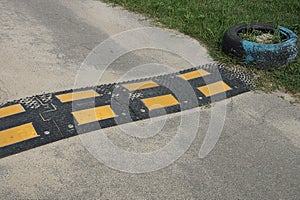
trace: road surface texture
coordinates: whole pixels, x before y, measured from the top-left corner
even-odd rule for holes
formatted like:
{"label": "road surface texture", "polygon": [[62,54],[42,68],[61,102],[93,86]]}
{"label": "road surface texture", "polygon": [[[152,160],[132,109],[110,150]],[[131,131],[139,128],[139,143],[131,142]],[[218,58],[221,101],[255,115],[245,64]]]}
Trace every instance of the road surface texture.
{"label": "road surface texture", "polygon": [[[223,101],[226,106],[226,116],[221,134],[211,152],[203,158],[199,158],[199,150],[206,134],[215,105],[199,108],[180,114],[174,114],[154,119],[159,122],[166,120],[165,125],[159,133],[147,138],[133,137],[123,133],[120,126],[102,130],[114,144],[125,150],[135,152],[150,152],[161,148],[173,138],[182,116],[188,116],[192,113],[200,113],[197,134],[190,147],[180,158],[161,169],[146,173],[128,173],[126,169],[119,170],[98,160],[85,148],[83,140],[84,135],[63,140],[11,156],[0,159],[0,196],[4,199],[120,199],[142,199],[146,198],[157,199],[279,199],[300,199],[300,106],[291,104],[286,98],[279,98],[285,94],[266,94],[258,92],[251,92]],[[119,8],[112,8],[98,1],[86,0],[48,0],[0,0],[0,60],[1,64],[0,87],[0,103],[46,92],[53,92],[73,88],[80,65],[94,48],[111,36],[136,28],[152,26],[144,17],[130,13]],[[169,72],[191,67],[187,61],[174,54],[160,50],[144,49],[134,51],[122,56],[113,62],[102,77],[101,83],[119,81],[134,66],[152,67],[148,63],[160,63],[174,67]],[[174,31],[166,30],[164,32],[181,43],[190,42],[198,45],[197,51],[201,52],[199,65],[212,62],[205,49],[195,41]],[[132,77],[161,74],[159,70],[150,69],[151,73],[133,73]],[[148,120],[138,123],[139,127],[147,125]],[[187,134],[193,131],[187,128],[181,131]]]}

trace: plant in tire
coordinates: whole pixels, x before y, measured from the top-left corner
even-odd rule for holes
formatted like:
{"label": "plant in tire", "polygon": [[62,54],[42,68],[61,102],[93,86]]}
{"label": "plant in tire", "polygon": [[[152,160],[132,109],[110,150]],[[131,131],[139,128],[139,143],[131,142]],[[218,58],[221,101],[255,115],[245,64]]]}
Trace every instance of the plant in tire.
{"label": "plant in tire", "polygon": [[266,69],[270,69],[275,67],[279,68],[286,65],[297,57],[298,49],[297,42],[298,38],[296,34],[290,30],[284,27],[278,27],[273,24],[254,23],[246,24],[248,23],[243,23],[234,26],[228,29],[225,34],[223,38],[223,50],[226,54],[231,55],[238,58],[244,63],[248,64],[257,68]]}

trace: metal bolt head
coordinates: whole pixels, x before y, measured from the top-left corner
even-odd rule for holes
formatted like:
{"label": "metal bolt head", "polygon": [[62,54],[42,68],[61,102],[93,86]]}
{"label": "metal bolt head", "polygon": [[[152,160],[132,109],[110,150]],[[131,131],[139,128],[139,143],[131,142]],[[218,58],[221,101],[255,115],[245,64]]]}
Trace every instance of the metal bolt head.
{"label": "metal bolt head", "polygon": [[69,124],[68,127],[70,129],[74,128],[74,125],[73,124]]}

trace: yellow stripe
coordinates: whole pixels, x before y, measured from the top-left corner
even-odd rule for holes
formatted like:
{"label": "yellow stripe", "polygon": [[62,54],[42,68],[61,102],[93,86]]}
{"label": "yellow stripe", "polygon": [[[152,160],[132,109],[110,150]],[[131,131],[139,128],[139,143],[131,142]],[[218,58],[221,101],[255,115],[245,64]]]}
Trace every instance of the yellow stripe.
{"label": "yellow stripe", "polygon": [[180,104],[179,103],[174,97],[173,95],[169,94],[167,95],[166,95],[155,97],[144,99],[142,99],[142,101],[149,110],[151,110],[159,108],[167,107],[172,106]]}
{"label": "yellow stripe", "polygon": [[29,139],[34,138],[39,136],[36,132],[35,128],[33,127],[32,123],[27,123],[29,124],[26,124],[12,128],[6,130],[0,131],[0,147],[8,146],[9,145],[24,141]]}
{"label": "yellow stripe", "polygon": [[198,70],[194,71],[179,75],[178,76],[185,80],[189,80],[201,77],[207,75],[211,74],[210,73],[206,71],[201,69],[202,70]]}
{"label": "yellow stripe", "polygon": [[23,105],[17,104],[15,105],[14,105],[6,107],[0,109],[0,118],[2,118],[16,114],[24,112],[26,110],[21,106]]}
{"label": "yellow stripe", "polygon": [[113,118],[116,116],[112,109],[111,109],[109,105],[105,106],[103,106],[95,108],[84,110],[73,112],[72,113],[79,125],[86,124],[88,123],[106,119]]}
{"label": "yellow stripe", "polygon": [[151,88],[160,86],[158,84],[152,81],[143,81],[145,82],[132,83],[128,84],[124,84],[123,87],[124,87],[131,91],[137,90]]}
{"label": "yellow stripe", "polygon": [[220,81],[215,83],[214,83],[204,86],[198,88],[198,90],[202,92],[206,97],[213,96],[213,95],[221,93],[232,89],[232,88],[225,83],[226,82]]}
{"label": "yellow stripe", "polygon": [[67,102],[79,100],[89,98],[93,98],[99,96],[101,96],[93,90],[86,90],[88,91],[83,91],[70,93],[58,95],[56,96],[62,103],[66,103]]}

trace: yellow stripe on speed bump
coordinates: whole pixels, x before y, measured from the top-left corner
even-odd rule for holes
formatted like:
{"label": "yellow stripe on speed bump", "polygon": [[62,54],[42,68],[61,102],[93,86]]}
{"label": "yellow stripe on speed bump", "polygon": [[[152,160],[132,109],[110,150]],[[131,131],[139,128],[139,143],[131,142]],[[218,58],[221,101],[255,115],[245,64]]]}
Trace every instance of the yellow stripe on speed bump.
{"label": "yellow stripe on speed bump", "polygon": [[213,96],[213,95],[228,91],[232,89],[232,88],[225,83],[226,82],[220,81],[215,83],[214,83],[204,86],[198,88],[199,91],[203,93],[206,97]]}
{"label": "yellow stripe on speed bump", "polygon": [[189,80],[205,76],[210,74],[210,73],[204,70],[200,69],[201,70],[198,70],[190,72],[183,74],[177,75],[180,77],[185,80]]}
{"label": "yellow stripe on speed bump", "polygon": [[83,91],[70,93],[58,95],[56,97],[63,103],[79,100],[83,99],[92,98],[99,96],[101,96],[93,90],[85,90],[87,91]]}
{"label": "yellow stripe on speed bump", "polygon": [[179,104],[179,103],[173,95],[169,94],[167,95],[159,96],[150,98],[142,99],[142,101],[149,110],[151,110],[166,107],[177,105]]}
{"label": "yellow stripe on speed bump", "polygon": [[157,87],[160,85],[158,84],[153,81],[146,81],[142,82],[135,83],[125,84],[121,85],[131,91],[145,89],[150,88]]}
{"label": "yellow stripe on speed bump", "polygon": [[25,112],[25,110],[22,105],[18,104],[14,105],[13,105],[5,107],[0,109],[0,118],[2,118],[13,115],[20,113]]}
{"label": "yellow stripe on speed bump", "polygon": [[27,124],[26,124],[15,127],[1,131],[0,132],[0,147],[2,147],[10,145],[27,140],[33,138],[34,138],[39,136],[36,131],[32,124],[33,123],[29,123]]}
{"label": "yellow stripe on speed bump", "polygon": [[113,118],[116,116],[115,114],[109,105],[105,105],[107,106],[102,106],[100,107],[83,110],[74,112],[72,112],[73,115],[77,121],[79,125],[81,125],[97,121]]}

